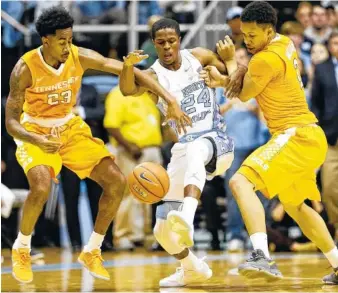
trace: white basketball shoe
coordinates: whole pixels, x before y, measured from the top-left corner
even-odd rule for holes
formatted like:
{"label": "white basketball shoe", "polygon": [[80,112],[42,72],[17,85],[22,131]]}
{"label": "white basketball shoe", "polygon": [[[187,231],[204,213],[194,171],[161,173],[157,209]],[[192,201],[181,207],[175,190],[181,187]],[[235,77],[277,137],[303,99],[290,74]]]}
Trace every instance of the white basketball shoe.
{"label": "white basketball shoe", "polygon": [[182,266],[177,268],[175,273],[161,280],[160,279],[159,286],[162,287],[183,287],[188,285],[206,281],[212,277],[212,271],[204,260],[206,258],[202,258],[198,267],[195,268],[195,270],[187,270],[182,267]]}

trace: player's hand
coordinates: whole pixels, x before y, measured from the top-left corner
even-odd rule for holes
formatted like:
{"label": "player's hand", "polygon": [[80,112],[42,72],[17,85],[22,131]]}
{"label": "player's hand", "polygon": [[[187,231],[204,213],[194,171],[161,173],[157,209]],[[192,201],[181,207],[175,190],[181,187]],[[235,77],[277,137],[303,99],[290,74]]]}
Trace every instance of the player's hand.
{"label": "player's hand", "polygon": [[139,148],[136,144],[132,143],[129,143],[126,148],[130,155],[136,160],[137,160],[142,156],[142,152],[141,148]]}
{"label": "player's hand", "polygon": [[132,66],[142,61],[143,60],[147,59],[150,56],[147,54],[143,55],[143,50],[136,50],[132,52],[130,52],[127,56],[127,57],[123,56],[124,64],[128,66]]}
{"label": "player's hand", "polygon": [[178,133],[181,134],[182,132],[187,133],[186,128],[186,126],[192,126],[192,122],[190,117],[185,113],[183,111],[175,100],[175,101],[169,104],[168,105],[167,113],[165,121],[164,120],[163,125],[165,125],[171,120],[176,122],[176,125]]}
{"label": "player's hand", "polygon": [[200,78],[204,79],[205,82],[208,87],[214,88],[219,87],[223,87],[228,84],[229,80],[228,81],[228,77],[223,76],[217,69],[215,66],[207,66],[199,73]]}
{"label": "player's hand", "polygon": [[285,212],[283,205],[280,203],[272,210],[271,215],[273,220],[277,222],[283,221],[281,220],[284,218]]}
{"label": "player's hand", "polygon": [[218,54],[224,62],[228,62],[229,61],[234,60],[235,56],[235,46],[229,36],[225,36],[224,40],[223,41],[221,40],[216,43],[217,52]]}
{"label": "player's hand", "polygon": [[322,203],[318,201],[313,201],[315,200],[311,201],[313,209],[318,213],[320,214],[323,210],[324,208]]}
{"label": "player's hand", "polygon": [[244,76],[245,76],[246,70],[243,69],[243,67],[239,67],[238,69],[229,76],[229,83],[227,84],[225,93],[226,97],[230,99],[238,97],[242,89]]}
{"label": "player's hand", "polygon": [[58,138],[54,136],[49,134],[50,135],[38,135],[35,139],[35,140],[34,144],[36,145],[45,152],[48,153],[54,153],[58,152],[62,144]]}

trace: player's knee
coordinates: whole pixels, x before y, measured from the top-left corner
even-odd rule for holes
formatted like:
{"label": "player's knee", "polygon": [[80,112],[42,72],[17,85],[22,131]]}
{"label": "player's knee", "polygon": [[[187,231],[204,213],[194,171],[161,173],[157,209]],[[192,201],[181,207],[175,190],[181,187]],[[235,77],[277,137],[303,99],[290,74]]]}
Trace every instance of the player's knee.
{"label": "player's knee", "polygon": [[248,183],[248,181],[243,175],[236,173],[237,174],[233,175],[229,182],[229,186],[231,190],[234,197],[236,198],[238,194],[238,192],[244,185]]}
{"label": "player's knee", "polygon": [[29,195],[29,200],[33,200],[37,205],[44,205],[48,199],[50,193],[51,187],[51,181],[42,180],[42,182],[39,182],[31,186],[30,189],[31,191]]}
{"label": "player's knee", "polygon": [[126,179],[125,177],[119,169],[114,163],[115,162],[111,162],[106,171],[102,175],[99,180],[99,183],[104,190],[107,189],[117,189],[123,192],[126,186]]}

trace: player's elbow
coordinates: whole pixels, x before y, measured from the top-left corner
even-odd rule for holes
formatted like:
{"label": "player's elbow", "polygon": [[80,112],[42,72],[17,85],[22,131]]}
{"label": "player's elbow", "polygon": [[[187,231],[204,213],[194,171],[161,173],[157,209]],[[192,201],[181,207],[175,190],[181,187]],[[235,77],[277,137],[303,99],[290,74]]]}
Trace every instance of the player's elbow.
{"label": "player's elbow", "polygon": [[12,118],[6,118],[5,123],[6,128],[7,132],[10,136],[15,137],[15,126],[16,120]]}
{"label": "player's elbow", "polygon": [[128,86],[120,83],[120,89],[121,93],[125,96],[131,96],[136,94],[137,92],[137,88],[134,86]]}

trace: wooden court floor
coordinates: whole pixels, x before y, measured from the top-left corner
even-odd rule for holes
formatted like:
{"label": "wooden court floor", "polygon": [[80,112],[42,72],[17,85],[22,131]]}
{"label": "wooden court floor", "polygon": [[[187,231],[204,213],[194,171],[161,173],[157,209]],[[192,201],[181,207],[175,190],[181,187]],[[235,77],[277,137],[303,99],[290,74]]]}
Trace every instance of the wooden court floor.
{"label": "wooden court floor", "polygon": [[[207,261],[213,270],[213,276],[208,282],[190,287],[180,288],[159,288],[158,283],[160,279],[174,272],[177,265],[174,259],[163,252],[152,253],[141,249],[134,252],[126,252],[104,253],[105,264],[111,276],[111,280],[107,281],[94,279],[76,262],[77,254],[72,254],[69,250],[51,249],[45,249],[45,265],[34,265],[34,281],[29,284],[20,284],[11,276],[10,250],[2,250],[2,254],[5,258],[1,271],[1,292],[8,292],[121,292],[338,292],[338,286],[331,286],[322,284],[321,279],[324,275],[330,272],[329,263],[319,254],[278,254],[274,255],[280,269],[284,275],[284,279],[278,282],[268,283],[262,280],[250,281],[238,275],[236,269],[237,265],[245,259],[246,254],[208,253]],[[201,257],[205,256],[206,252],[200,251],[196,253]]]}

